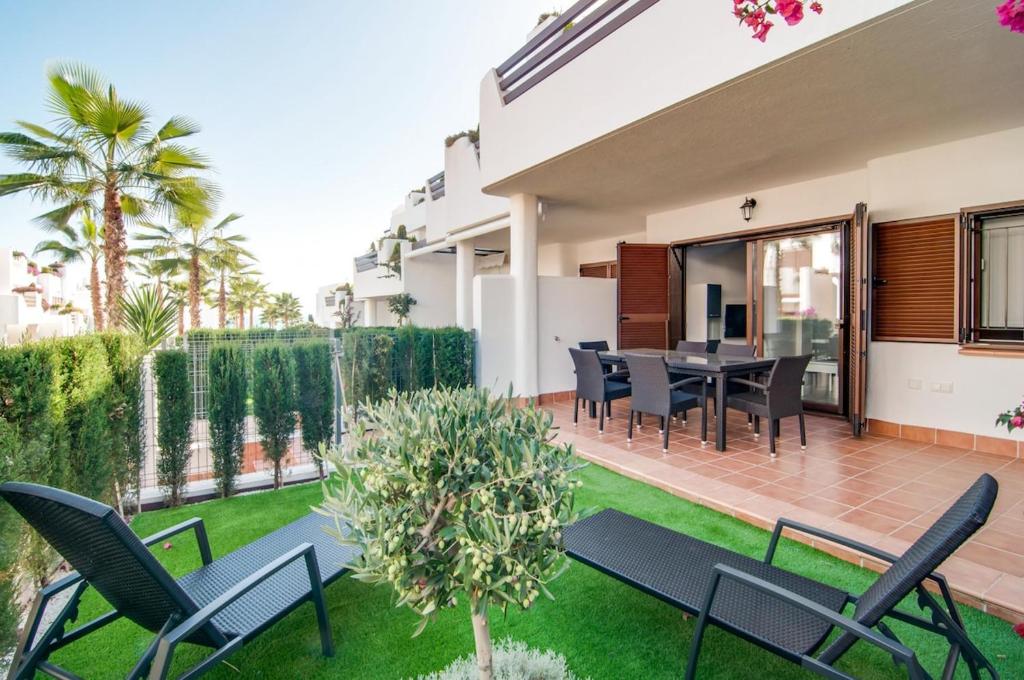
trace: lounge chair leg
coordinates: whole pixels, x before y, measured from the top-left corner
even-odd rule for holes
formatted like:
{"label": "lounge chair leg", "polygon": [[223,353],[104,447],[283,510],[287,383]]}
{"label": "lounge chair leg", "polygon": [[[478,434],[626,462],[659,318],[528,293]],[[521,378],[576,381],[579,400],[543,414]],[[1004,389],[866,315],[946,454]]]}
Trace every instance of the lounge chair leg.
{"label": "lounge chair leg", "polygon": [[771,457],[776,457],[776,444],[777,428],[778,420],[769,417],[769,448]]}
{"label": "lounge chair leg", "polygon": [[600,406],[599,429],[599,434],[603,434],[604,427],[605,411],[605,405],[603,401]]}
{"label": "lounge chair leg", "polygon": [[631,443],[633,434],[634,414],[635,413],[631,408],[629,414],[629,419],[627,439],[627,443]]}
{"label": "lounge chair leg", "polygon": [[315,608],[320,636],[323,655],[327,657],[334,657],[334,647],[329,618],[318,563],[315,552],[311,550],[306,555],[305,560],[311,586],[310,596]]}
{"label": "lounge chair leg", "polygon": [[579,398],[575,398],[574,403],[573,426],[576,426],[578,422],[578,414],[580,402]]}
{"label": "lounge chair leg", "polygon": [[798,414],[801,448],[804,451],[807,447],[806,433],[805,424],[805,418],[803,413]]}

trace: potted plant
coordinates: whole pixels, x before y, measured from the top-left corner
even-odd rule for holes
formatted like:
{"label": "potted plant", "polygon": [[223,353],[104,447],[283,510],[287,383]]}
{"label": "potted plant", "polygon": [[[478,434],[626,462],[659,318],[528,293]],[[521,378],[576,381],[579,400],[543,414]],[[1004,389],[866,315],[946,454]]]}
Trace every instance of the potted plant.
{"label": "potted plant", "polygon": [[[496,397],[482,388],[423,390],[400,395],[392,391],[387,400],[365,405],[365,417],[355,424],[342,450],[330,456],[337,471],[326,487],[325,512],[337,516],[352,527],[350,535],[338,539],[359,546],[363,555],[353,567],[356,579],[392,586],[398,602],[421,614],[417,635],[439,611],[467,600],[475,639],[477,669],[480,680],[493,678],[492,651],[488,620],[491,607],[529,609],[540,595],[552,598],[548,586],[566,567],[561,529],[578,518],[574,507],[575,473],[580,468],[571,446],[554,443],[551,436],[552,415],[532,406],[516,407],[511,398]],[[375,427],[373,436],[367,436],[367,426]]]}

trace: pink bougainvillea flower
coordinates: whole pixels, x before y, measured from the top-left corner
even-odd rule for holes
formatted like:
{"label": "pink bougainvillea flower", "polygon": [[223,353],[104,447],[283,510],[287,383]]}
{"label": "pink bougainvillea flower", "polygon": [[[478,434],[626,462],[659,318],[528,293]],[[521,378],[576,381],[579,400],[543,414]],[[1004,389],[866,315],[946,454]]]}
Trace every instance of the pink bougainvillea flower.
{"label": "pink bougainvillea flower", "polygon": [[765,20],[765,11],[762,9],[758,9],[745,17],[746,24],[756,30]]}
{"label": "pink bougainvillea flower", "polygon": [[782,16],[788,25],[797,25],[803,18],[803,2],[800,0],[777,0],[775,7],[778,14]]}
{"label": "pink bougainvillea flower", "polygon": [[1013,32],[1024,33],[1024,0],[1006,0],[1004,3],[996,7],[997,14],[1000,24],[1007,27]]}
{"label": "pink bougainvillea flower", "polygon": [[809,4],[809,8],[817,14],[821,14],[823,10],[823,5],[819,2],[815,1]]}
{"label": "pink bougainvillea flower", "polygon": [[1024,622],[1017,624],[1013,626],[1013,631],[1020,637],[1024,638]]}
{"label": "pink bougainvillea flower", "polygon": [[1020,429],[1024,428],[1024,416],[1020,415],[1015,415],[1011,420],[1011,425],[1015,428]]}
{"label": "pink bougainvillea flower", "polygon": [[762,42],[765,42],[768,32],[773,25],[772,21],[765,21],[760,24],[754,32],[752,37]]}

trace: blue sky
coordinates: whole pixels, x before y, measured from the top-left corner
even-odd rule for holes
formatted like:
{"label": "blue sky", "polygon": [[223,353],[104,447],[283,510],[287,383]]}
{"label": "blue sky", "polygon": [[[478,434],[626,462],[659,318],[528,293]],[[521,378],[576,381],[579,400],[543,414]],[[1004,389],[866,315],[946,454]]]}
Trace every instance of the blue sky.
{"label": "blue sky", "polygon": [[[443,167],[443,137],[477,124],[479,84],[486,72],[518,48],[542,11],[553,9],[550,0],[409,0],[266,2],[180,0],[174,3],[0,1],[0,129],[9,130],[17,118],[44,124],[53,118],[45,107],[44,67],[55,60],[81,61],[100,71],[117,86],[121,96],[145,101],[159,123],[174,113],[197,119],[204,131],[191,140],[212,159],[225,196],[221,211],[245,214],[236,226],[247,235],[270,287],[295,293],[310,310],[316,285],[350,277],[352,259],[386,228],[391,210],[406,192]],[[30,252],[42,234],[29,221],[46,207],[27,198],[0,198],[0,244]],[[0,174],[19,171],[15,163],[0,157]]]}

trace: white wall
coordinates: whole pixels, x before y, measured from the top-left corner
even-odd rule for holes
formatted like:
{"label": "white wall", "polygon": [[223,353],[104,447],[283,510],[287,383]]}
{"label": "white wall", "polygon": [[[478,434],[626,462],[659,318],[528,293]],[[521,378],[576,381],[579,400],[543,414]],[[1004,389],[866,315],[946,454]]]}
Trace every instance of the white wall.
{"label": "white wall", "polygon": [[[513,102],[503,105],[493,70],[486,75],[481,85],[480,106],[483,182],[492,184],[755,69],[904,4],[910,0],[876,0],[872,2],[831,3],[821,16],[814,16],[795,27],[775,28],[766,44],[752,39],[745,29],[737,26],[729,7],[717,2],[660,2],[633,19]],[[566,111],[582,111],[587,115],[566,115]]]}
{"label": "white wall", "polygon": [[481,191],[482,183],[480,164],[476,148],[467,137],[460,137],[449,147],[445,147],[445,190],[447,231],[455,231],[467,226],[491,220],[510,211],[508,198],[487,195]]}
{"label": "white wall", "polygon": [[514,378],[514,317],[512,313],[514,302],[513,281],[510,275],[479,275],[474,278],[473,315],[477,343],[475,380],[477,385],[503,392],[507,391]]}
{"label": "white wall", "polygon": [[455,255],[439,254],[425,254],[412,258],[406,258],[403,268],[403,276],[406,290],[418,301],[411,309],[410,318],[412,324],[423,327],[454,326],[456,317],[455,302]]}
{"label": "white wall", "polygon": [[539,371],[538,384],[540,394],[575,390],[575,377],[568,347],[577,347],[581,340],[607,340],[613,349],[616,345],[617,326],[616,317],[617,281],[608,279],[540,276],[538,294],[539,301],[538,320]]}
{"label": "white wall", "polygon": [[579,266],[588,263],[612,261],[617,258],[617,243],[621,241],[632,243],[643,243],[648,241],[647,232],[632,232],[613,237],[579,242],[562,242],[543,245],[538,248],[538,268],[541,275],[550,276],[578,276]]}

